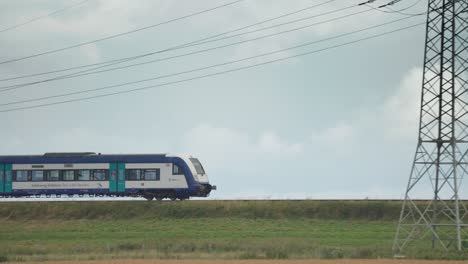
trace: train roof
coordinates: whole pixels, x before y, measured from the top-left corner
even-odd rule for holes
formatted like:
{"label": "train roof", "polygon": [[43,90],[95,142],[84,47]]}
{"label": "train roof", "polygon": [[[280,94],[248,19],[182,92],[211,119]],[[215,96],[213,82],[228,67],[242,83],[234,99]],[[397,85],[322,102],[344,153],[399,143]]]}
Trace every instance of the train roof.
{"label": "train roof", "polygon": [[92,163],[101,162],[105,163],[112,162],[161,162],[166,158],[179,157],[175,155],[161,154],[149,154],[151,153],[143,154],[104,154],[92,152],[52,152],[50,153],[46,153],[42,155],[0,155],[0,163],[85,163],[89,162]]}
{"label": "train roof", "polygon": [[164,154],[158,153],[142,153],[138,154],[134,153],[130,154],[104,154],[93,152],[48,152],[41,155],[36,154],[28,155],[0,155],[0,158],[5,157],[83,157],[88,156],[86,157],[93,156],[154,156],[165,157],[169,154],[165,153]]}

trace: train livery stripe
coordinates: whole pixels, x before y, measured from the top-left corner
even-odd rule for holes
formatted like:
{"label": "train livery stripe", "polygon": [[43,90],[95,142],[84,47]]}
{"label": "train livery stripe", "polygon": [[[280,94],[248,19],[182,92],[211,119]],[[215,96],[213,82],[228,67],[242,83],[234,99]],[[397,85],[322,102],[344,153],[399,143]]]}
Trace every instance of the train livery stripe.
{"label": "train livery stripe", "polygon": [[7,193],[11,193],[12,191],[12,165],[10,164],[5,164],[4,167],[4,192]]}
{"label": "train livery stripe", "polygon": [[118,163],[117,166],[117,176],[118,174],[117,181],[117,191],[120,192],[125,192],[125,163]]}
{"label": "train livery stripe", "polygon": [[45,181],[41,182],[13,182],[14,191],[33,190],[39,190],[39,191],[55,189],[74,190],[78,190],[81,192],[86,192],[90,190],[106,190],[107,192],[108,186],[108,181],[54,181],[50,182]]}
{"label": "train livery stripe", "polygon": [[2,164],[0,164],[0,195],[3,195],[4,189],[4,165]]}

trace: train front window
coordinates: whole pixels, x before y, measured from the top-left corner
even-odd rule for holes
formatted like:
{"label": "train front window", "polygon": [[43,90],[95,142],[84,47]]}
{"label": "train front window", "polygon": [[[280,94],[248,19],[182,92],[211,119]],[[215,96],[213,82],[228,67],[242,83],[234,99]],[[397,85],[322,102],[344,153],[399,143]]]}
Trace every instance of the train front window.
{"label": "train front window", "polygon": [[203,166],[201,164],[198,159],[194,158],[190,158],[190,160],[194,166],[196,170],[197,174],[204,175],[205,173]]}

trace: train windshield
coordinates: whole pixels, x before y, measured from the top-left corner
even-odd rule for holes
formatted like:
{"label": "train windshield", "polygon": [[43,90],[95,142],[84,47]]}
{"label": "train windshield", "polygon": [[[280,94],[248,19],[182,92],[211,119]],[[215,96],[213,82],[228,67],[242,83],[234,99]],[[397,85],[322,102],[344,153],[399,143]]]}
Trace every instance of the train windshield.
{"label": "train windshield", "polygon": [[194,166],[196,170],[197,174],[201,174],[204,175],[205,173],[205,172],[202,165],[201,164],[198,159],[194,158],[190,158],[190,160]]}

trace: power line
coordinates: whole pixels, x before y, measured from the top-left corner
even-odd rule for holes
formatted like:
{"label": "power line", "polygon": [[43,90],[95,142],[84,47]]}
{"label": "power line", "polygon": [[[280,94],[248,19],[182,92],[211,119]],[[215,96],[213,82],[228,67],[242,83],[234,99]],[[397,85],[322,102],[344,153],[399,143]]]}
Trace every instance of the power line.
{"label": "power line", "polygon": [[[373,10],[365,10],[349,14],[331,19],[310,24],[275,33],[269,34],[254,38],[219,46],[187,53],[177,55],[154,60],[138,63],[96,71],[87,72],[88,70],[83,73],[78,72],[78,73],[71,74],[43,80],[34,82],[26,83],[0,87],[0,92],[8,91],[46,82],[57,81],[66,79],[79,77],[122,69],[134,67],[167,60],[183,57],[215,50],[232,46],[254,41],[270,37],[292,32],[299,30],[305,29],[314,26],[339,20],[345,18],[364,13]],[[106,68],[111,65],[105,65]]]}
{"label": "power line", "polygon": [[[384,13],[388,14],[392,14],[397,13],[402,15],[409,16],[421,15],[426,14],[426,12],[414,13],[408,13],[401,11],[389,11],[383,10],[379,8],[374,7],[370,5],[366,5],[373,10],[375,10]],[[388,7],[387,9],[389,9]]]}
{"label": "power line", "polygon": [[277,62],[299,57],[321,52],[328,50],[333,49],[340,47],[349,45],[363,41],[375,38],[394,33],[400,31],[405,30],[419,26],[423,25],[426,23],[424,22],[390,31],[364,38],[321,49],[286,57],[278,59],[256,64],[224,71],[195,77],[172,82],[165,83],[157,85],[149,86],[127,90],[111,93],[99,95],[56,102],[43,104],[24,107],[8,109],[4,110],[0,110],[0,113],[5,112],[9,112],[30,109],[39,108],[48,106],[64,104],[73,102],[82,101],[111,96],[145,90],[160,87],[197,80],[229,73],[248,69]]}
{"label": "power line", "polygon": [[404,0],[393,0],[385,4],[379,6],[378,8],[381,8],[389,6],[394,5]]}
{"label": "power line", "polygon": [[[110,64],[116,62],[126,62],[134,59],[138,59],[156,54],[190,47],[200,45],[200,41],[204,44],[212,42],[207,40],[243,30],[249,28],[268,22],[269,22],[292,15],[308,10],[336,1],[337,0],[328,0],[328,1],[318,4],[299,9],[279,16],[274,17],[251,24],[234,29],[208,36],[191,42],[185,43],[168,48],[147,53],[132,56],[118,59],[111,60],[103,62],[91,64],[51,71],[33,74],[14,77],[2,79],[0,81],[7,81],[50,74],[79,69],[106,64]],[[324,13],[326,14],[321,13],[308,18],[312,18],[328,14],[331,12]],[[351,7],[346,7],[346,8],[333,11],[334,12],[338,12]],[[219,38],[212,41],[219,41],[224,38]]]}
{"label": "power line", "polygon": [[[44,80],[20,84],[18,84],[0,87],[0,93],[3,92],[37,84],[81,76],[108,71],[109,70],[93,71],[102,68],[106,68],[113,65],[127,62],[136,59],[168,51],[171,51],[204,44],[214,42],[253,33],[278,27],[318,17],[335,13],[356,7],[356,5],[352,5],[346,7],[298,19],[274,25],[260,29],[240,33],[202,42],[196,41],[190,42],[194,44],[181,45],[163,50],[136,56],[119,59],[115,62],[94,68],[81,71]],[[306,28],[321,23],[316,23],[304,26],[290,30],[284,31],[279,33],[285,33]],[[338,17],[338,19],[370,11],[372,11],[369,9],[349,15]],[[143,65],[148,63],[139,63],[131,66],[133,66]],[[128,68],[129,66],[118,67],[121,68]],[[326,22],[333,21],[337,19],[332,19]],[[201,53],[199,52],[193,52],[190,54]],[[182,57],[180,56],[173,56],[173,58]],[[279,35],[275,33],[270,36]],[[115,68],[109,69],[114,71]],[[230,30],[234,32],[238,30]],[[224,46],[230,46],[229,44]],[[270,35],[264,36],[269,37]],[[155,62],[160,60],[155,60]]]}
{"label": "power line", "polygon": [[[86,90],[39,98],[20,101],[0,104],[0,106],[4,106],[39,101],[56,98],[104,90],[153,80],[176,76],[212,68],[223,66],[257,58],[271,55],[294,49],[295,49],[341,37],[354,34],[379,27],[387,25],[408,19],[409,18],[402,18],[397,20],[392,21],[362,29],[331,37],[306,43],[283,49],[254,56],[213,65],[181,72],[159,76],[152,78],[114,85]],[[300,56],[318,52],[341,46],[350,44],[388,34],[424,24],[425,23],[420,23],[414,25],[383,33],[349,42],[313,51],[287,57],[277,60],[273,60],[269,62],[264,62],[244,67],[236,68],[239,69],[244,69],[253,67]],[[125,91],[133,91],[155,87],[159,87],[159,85],[151,86],[128,90]],[[237,70],[232,70],[224,71],[220,73],[232,72]],[[184,82],[182,81],[170,82],[169,84]],[[14,108],[13,110],[24,109],[22,108]],[[211,74],[201,76],[213,76]],[[194,77],[196,80],[202,77]],[[0,112],[3,112],[12,109],[8,109]],[[194,78],[189,78],[187,80],[191,80]],[[109,93],[112,95],[116,93]],[[213,74],[218,76],[219,74]]]}
{"label": "power line", "polygon": [[392,12],[398,13],[404,15],[412,15],[405,12],[403,12],[415,6],[421,2],[423,0],[419,0],[417,1],[413,4],[404,8],[397,10],[395,10],[387,6],[388,7],[384,7],[386,8]]}
{"label": "power line", "polygon": [[329,0],[318,4],[306,7],[295,11],[271,18],[261,21],[245,26],[225,32],[213,35],[200,39],[189,44],[195,43],[202,42],[206,40],[211,39],[239,31],[256,26],[282,18],[303,12],[307,10],[308,10],[322,6],[329,3],[337,1],[338,0]]}
{"label": "power line", "polygon": [[48,17],[52,16],[65,11],[81,5],[89,1],[90,0],[85,0],[74,4],[54,11],[45,15],[34,18],[31,19],[21,23],[5,28],[0,30],[0,34],[1,33],[12,30],[31,23]]}
{"label": "power line", "polygon": [[174,22],[188,18],[205,13],[218,9],[238,3],[245,0],[237,0],[232,2],[231,2],[211,8],[200,11],[195,12],[187,15],[172,19],[155,24],[139,28],[125,32],[97,39],[90,41],[84,42],[77,44],[58,49],[52,50],[45,52],[39,53],[5,61],[1,61],[0,64],[5,64],[23,60],[31,58],[38,57],[43,55],[50,54],[70,49],[86,45],[103,41],[115,38],[145,30],[156,27]]}
{"label": "power line", "polygon": [[[389,3],[382,5],[376,8],[367,3],[365,3],[365,5],[371,8],[380,12],[387,13],[398,13],[402,15],[410,16],[422,14],[423,14],[427,13],[425,12],[414,14],[407,13],[403,12],[415,6],[421,2],[423,0],[417,0],[417,1],[410,5],[406,7],[399,10],[393,10],[392,8],[388,7],[397,3],[395,3],[389,2]],[[385,8],[389,10],[389,11],[381,9],[384,8]]]}

